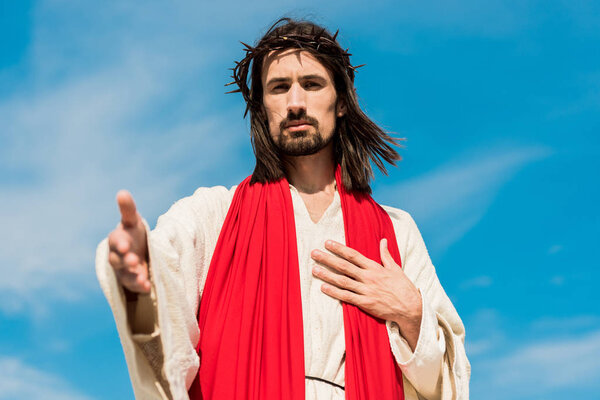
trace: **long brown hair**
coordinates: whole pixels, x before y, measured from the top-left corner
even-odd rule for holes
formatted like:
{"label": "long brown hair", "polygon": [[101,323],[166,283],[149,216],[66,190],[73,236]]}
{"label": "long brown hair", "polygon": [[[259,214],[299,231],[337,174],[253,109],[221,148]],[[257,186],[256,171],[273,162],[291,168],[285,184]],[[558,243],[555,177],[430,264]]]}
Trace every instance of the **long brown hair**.
{"label": "long brown hair", "polygon": [[332,73],[339,102],[343,101],[347,109],[345,115],[337,118],[334,139],[334,148],[335,162],[340,164],[341,168],[343,184],[346,190],[367,193],[371,192],[369,183],[373,177],[371,160],[384,174],[388,174],[384,162],[394,165],[401,157],[395,149],[401,139],[392,137],[369,118],[361,109],[358,103],[354,85],[354,74],[357,67],[350,64],[350,53],[342,48],[336,40],[337,32],[333,35],[324,28],[308,21],[300,21],[281,17],[253,47],[244,43],[246,56],[232,68],[234,81],[229,84],[237,84],[239,88],[231,92],[241,92],[247,104],[245,115],[250,111],[251,127],[251,140],[256,160],[256,164],[250,184],[257,182],[264,183],[277,180],[284,176],[284,162],[269,132],[267,117],[263,104],[262,69],[264,59],[273,49],[277,51],[292,48],[300,48],[310,52]]}

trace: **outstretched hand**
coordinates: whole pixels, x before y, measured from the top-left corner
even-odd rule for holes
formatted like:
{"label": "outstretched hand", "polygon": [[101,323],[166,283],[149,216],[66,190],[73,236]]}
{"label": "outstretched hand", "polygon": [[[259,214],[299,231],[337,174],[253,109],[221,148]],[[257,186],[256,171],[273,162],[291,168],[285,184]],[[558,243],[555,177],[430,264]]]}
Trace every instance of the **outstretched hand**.
{"label": "outstretched hand", "polygon": [[399,325],[400,332],[414,351],[419,335],[422,312],[422,300],[419,292],[400,267],[393,259],[387,247],[387,240],[383,239],[380,244],[380,252],[383,265],[371,260],[355,250],[335,241],[329,240],[325,243],[325,248],[334,254],[330,254],[319,250],[313,250],[311,254],[313,259],[329,268],[317,265],[313,268],[313,275],[323,280],[322,291],[333,298],[355,305],[375,317],[395,322]]}
{"label": "outstretched hand", "polygon": [[121,284],[131,292],[140,293],[148,293],[150,290],[150,283],[148,275],[148,251],[146,231],[141,218],[136,209],[135,203],[130,193],[124,190],[122,190],[117,193],[116,199],[121,213],[121,221],[115,230],[110,233],[108,237],[109,249],[109,262],[114,269],[118,280]]}

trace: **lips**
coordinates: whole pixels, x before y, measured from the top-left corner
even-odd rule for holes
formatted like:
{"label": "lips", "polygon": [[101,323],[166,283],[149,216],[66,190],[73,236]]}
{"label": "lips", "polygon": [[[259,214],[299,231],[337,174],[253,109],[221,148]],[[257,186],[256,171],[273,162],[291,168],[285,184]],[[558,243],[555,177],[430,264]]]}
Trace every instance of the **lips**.
{"label": "lips", "polygon": [[284,131],[297,133],[310,130],[311,128],[319,130],[319,123],[317,119],[312,117],[308,115],[304,112],[295,113],[288,113],[287,117],[281,121],[279,125],[280,131]]}
{"label": "lips", "polygon": [[291,121],[284,127],[289,128],[304,128],[304,129],[312,125],[311,123],[305,120],[297,120],[295,121]]}

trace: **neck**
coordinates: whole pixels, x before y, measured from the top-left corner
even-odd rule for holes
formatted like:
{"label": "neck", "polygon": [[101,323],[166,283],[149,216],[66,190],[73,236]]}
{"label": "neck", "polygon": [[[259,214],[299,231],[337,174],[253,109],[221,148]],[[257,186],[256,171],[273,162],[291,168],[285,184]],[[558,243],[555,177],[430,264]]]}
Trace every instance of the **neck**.
{"label": "neck", "polygon": [[333,147],[333,143],[330,144],[318,152],[307,156],[289,157],[285,173],[288,180],[300,193],[313,194],[320,192],[324,192],[333,194],[335,191],[335,183]]}

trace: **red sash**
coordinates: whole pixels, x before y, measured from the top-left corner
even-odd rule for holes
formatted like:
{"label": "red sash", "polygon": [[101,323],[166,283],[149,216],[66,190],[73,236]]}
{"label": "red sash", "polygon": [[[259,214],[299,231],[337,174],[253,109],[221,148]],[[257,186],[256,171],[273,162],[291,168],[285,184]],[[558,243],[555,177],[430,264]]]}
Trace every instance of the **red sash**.
{"label": "red sash", "polygon": [[[201,360],[199,373],[189,391],[191,400],[249,399],[254,400],[305,400],[305,386],[303,328],[295,222],[290,189],[286,178],[273,183],[249,185],[249,176],[238,186],[221,231],[211,263],[200,305],[198,320],[201,334],[197,349]],[[352,400],[379,400],[404,399],[402,376],[391,352],[385,321],[372,317],[355,306],[343,303],[343,312],[346,350],[345,373],[345,398]],[[357,195],[344,191],[339,166],[335,173],[343,214],[346,244],[381,264],[379,245],[381,238],[387,238],[390,252],[400,266],[400,257],[391,220],[386,212],[368,195]]]}

